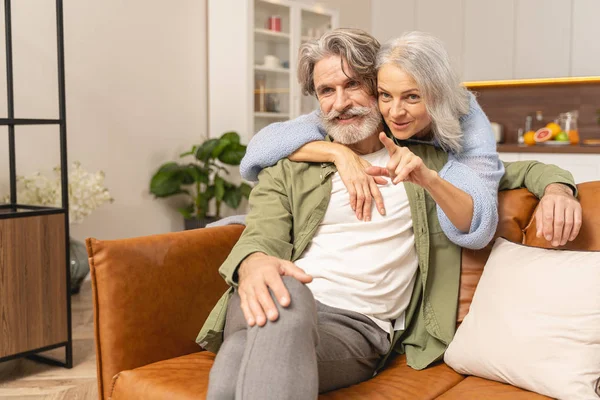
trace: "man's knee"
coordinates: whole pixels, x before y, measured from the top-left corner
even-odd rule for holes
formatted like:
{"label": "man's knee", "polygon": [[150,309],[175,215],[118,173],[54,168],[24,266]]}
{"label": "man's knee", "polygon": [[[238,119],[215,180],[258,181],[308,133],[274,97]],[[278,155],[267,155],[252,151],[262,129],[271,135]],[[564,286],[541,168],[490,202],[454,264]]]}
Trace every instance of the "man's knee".
{"label": "man's knee", "polygon": [[312,293],[308,287],[293,277],[283,276],[282,280],[288,291],[291,299],[289,306],[283,307],[279,304],[278,300],[274,298],[276,304],[280,314],[278,320],[279,324],[281,328],[287,328],[292,330],[299,329],[312,329],[316,330],[317,320],[316,304]]}
{"label": "man's knee", "polygon": [[296,278],[288,276],[283,276],[282,280],[288,291],[292,302],[295,300],[299,302],[307,302],[314,303],[314,297],[309,288],[305,284],[300,282]]}

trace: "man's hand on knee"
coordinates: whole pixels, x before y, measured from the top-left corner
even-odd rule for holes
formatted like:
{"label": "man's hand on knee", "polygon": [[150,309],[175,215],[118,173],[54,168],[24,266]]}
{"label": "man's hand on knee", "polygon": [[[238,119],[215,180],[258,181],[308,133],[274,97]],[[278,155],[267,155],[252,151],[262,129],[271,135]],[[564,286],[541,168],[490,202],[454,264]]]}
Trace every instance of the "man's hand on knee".
{"label": "man's hand on knee", "polygon": [[291,262],[287,261],[261,253],[253,253],[242,262],[238,271],[239,282],[238,291],[240,298],[242,311],[249,326],[259,325],[264,326],[268,320],[275,321],[280,316],[269,292],[270,288],[281,306],[288,307],[291,301],[289,293],[282,280],[281,276],[290,276],[303,283],[309,283],[313,278]]}

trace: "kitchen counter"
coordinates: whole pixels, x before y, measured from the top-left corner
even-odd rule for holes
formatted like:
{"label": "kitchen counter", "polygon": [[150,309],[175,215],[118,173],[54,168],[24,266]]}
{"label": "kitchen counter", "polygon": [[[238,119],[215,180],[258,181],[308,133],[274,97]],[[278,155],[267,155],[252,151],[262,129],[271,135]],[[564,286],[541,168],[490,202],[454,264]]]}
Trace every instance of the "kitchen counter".
{"label": "kitchen counter", "polygon": [[512,143],[497,144],[497,151],[501,153],[543,153],[566,154],[600,154],[600,145],[550,145],[538,144],[529,146]]}

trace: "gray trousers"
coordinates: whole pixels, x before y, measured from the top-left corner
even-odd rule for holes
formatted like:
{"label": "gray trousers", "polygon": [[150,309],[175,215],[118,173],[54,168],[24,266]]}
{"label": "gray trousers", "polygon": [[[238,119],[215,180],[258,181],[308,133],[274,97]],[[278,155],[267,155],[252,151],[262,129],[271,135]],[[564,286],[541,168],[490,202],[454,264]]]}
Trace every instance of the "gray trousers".
{"label": "gray trousers", "polygon": [[316,301],[308,287],[291,277],[282,277],[291,297],[291,304],[283,309],[276,300],[280,318],[274,322],[269,321],[262,327],[248,327],[241,309],[239,296],[236,292],[232,297],[228,308],[223,342],[210,373],[207,399],[240,399],[244,400],[259,399],[263,400],[316,399],[320,393],[362,382],[372,377],[381,356],[387,353],[390,343],[387,334],[368,318],[358,313],[327,306]]}

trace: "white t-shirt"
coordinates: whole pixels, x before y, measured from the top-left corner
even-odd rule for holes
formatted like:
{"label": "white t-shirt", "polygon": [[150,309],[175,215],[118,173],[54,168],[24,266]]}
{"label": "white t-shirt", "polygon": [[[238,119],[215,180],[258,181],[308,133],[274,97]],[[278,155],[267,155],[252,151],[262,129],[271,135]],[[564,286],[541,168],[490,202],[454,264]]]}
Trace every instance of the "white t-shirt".
{"label": "white t-shirt", "polygon": [[[418,263],[414,242],[413,226],[407,194],[403,184],[394,185],[390,182],[379,186],[387,215],[381,216],[373,203],[371,222],[359,221],[349,205],[349,194],[337,172],[332,178],[332,195],[324,217],[311,243],[295,264],[314,278],[308,285],[317,301],[327,305],[364,314],[370,318],[385,331],[392,334],[394,329],[404,329],[404,313],[409,304],[415,280]],[[385,167],[389,159],[388,151],[384,148],[379,151],[362,157],[373,165]]]}

